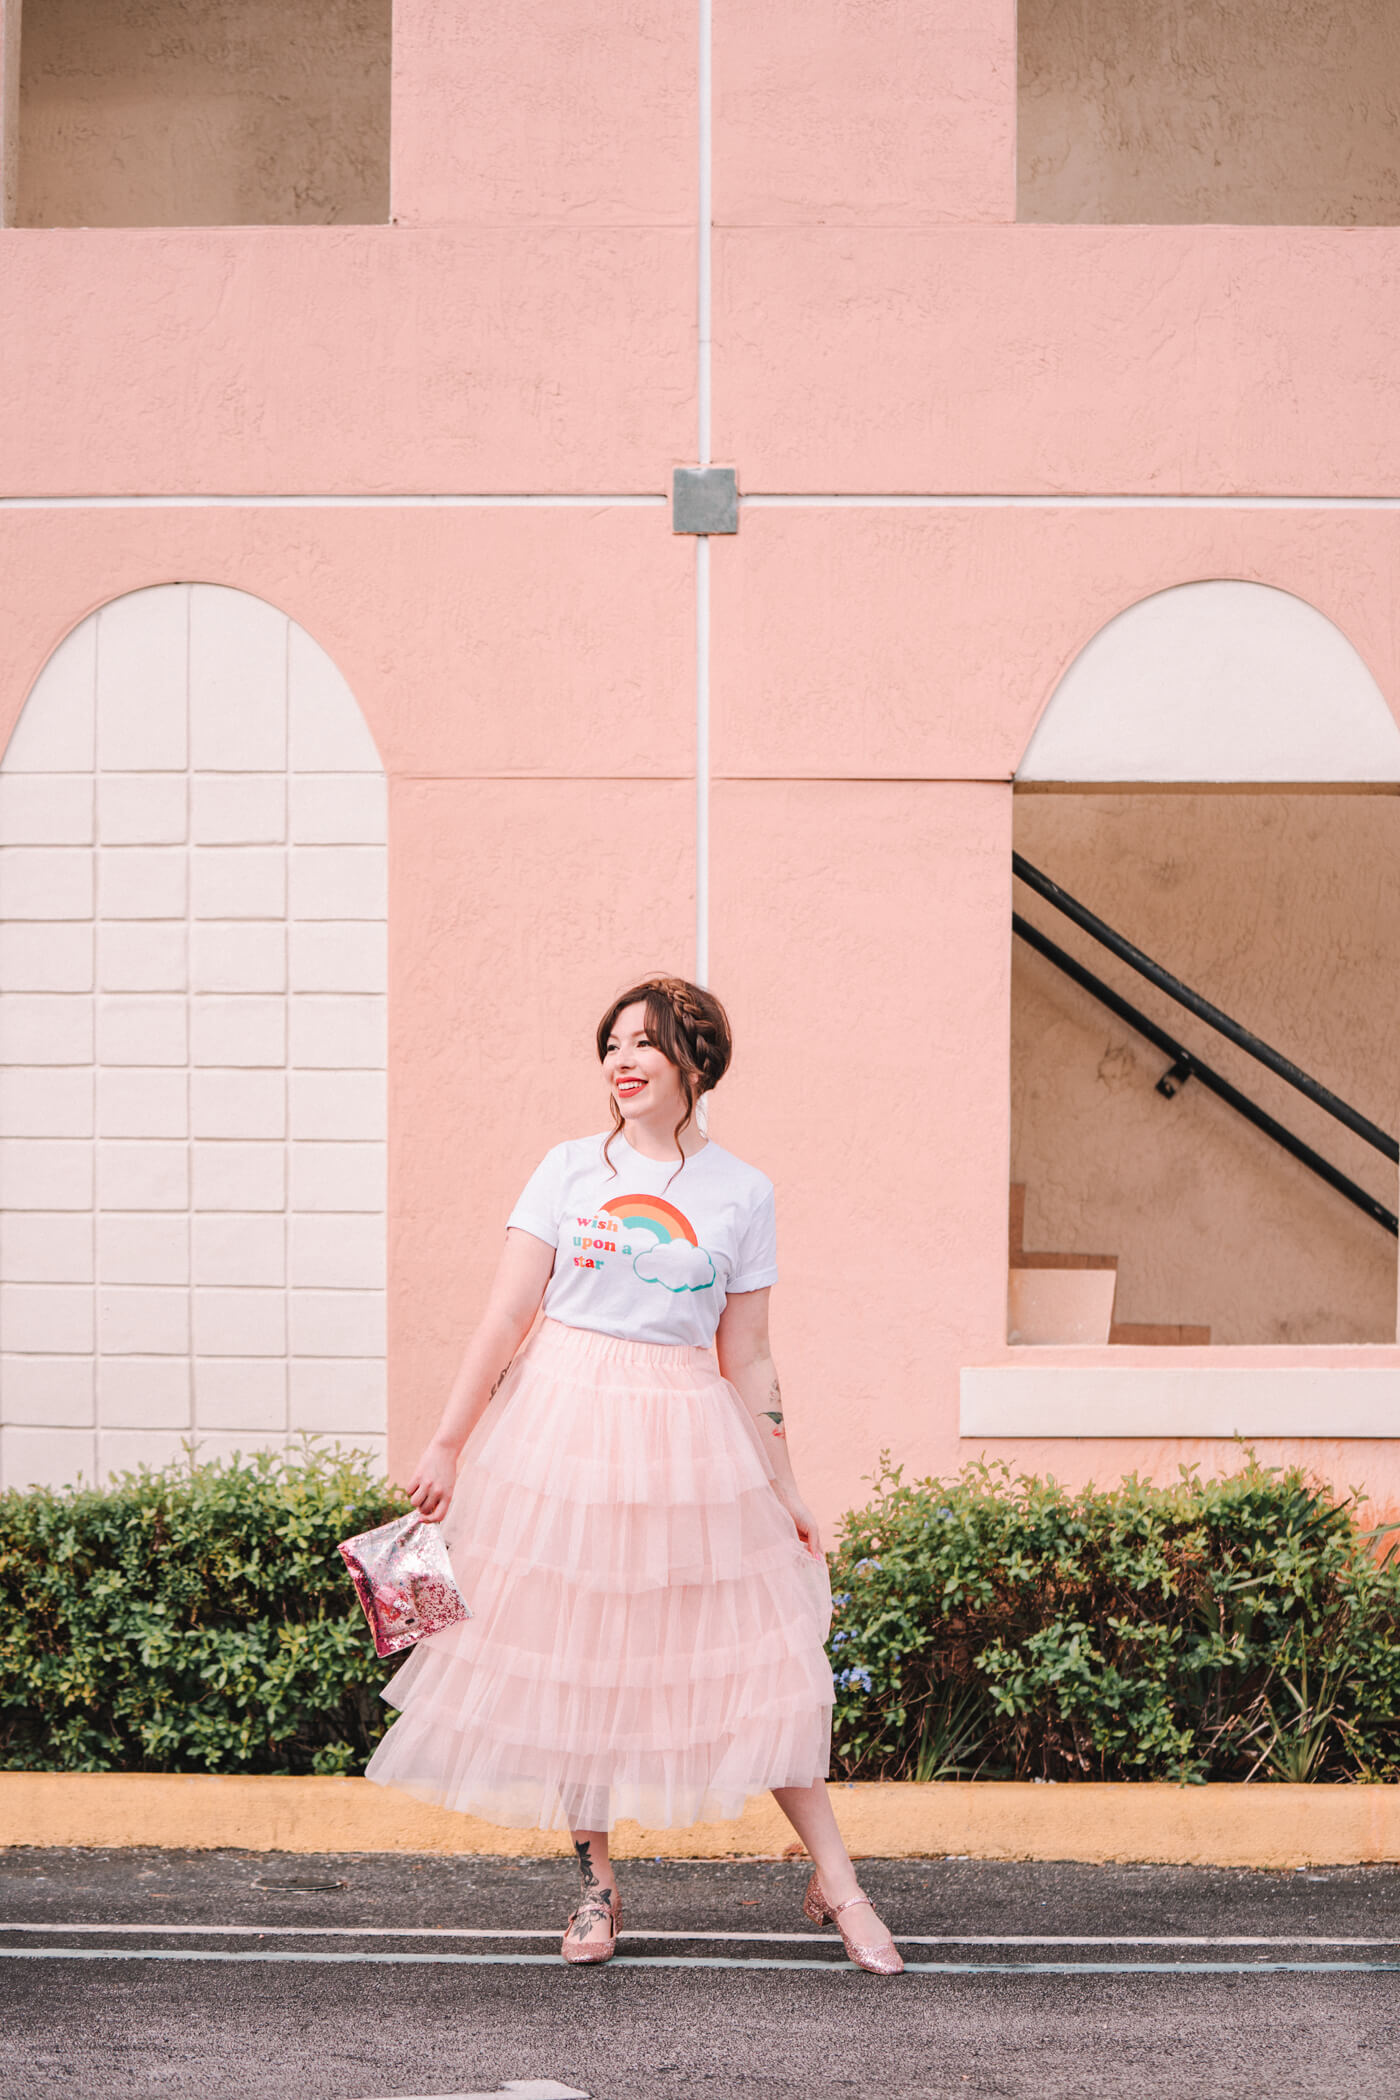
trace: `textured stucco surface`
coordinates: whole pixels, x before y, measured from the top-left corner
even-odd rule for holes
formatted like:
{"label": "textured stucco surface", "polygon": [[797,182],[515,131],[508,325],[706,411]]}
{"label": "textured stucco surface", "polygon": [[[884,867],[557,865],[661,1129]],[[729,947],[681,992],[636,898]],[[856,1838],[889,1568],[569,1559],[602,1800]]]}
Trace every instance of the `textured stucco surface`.
{"label": "textured stucco surface", "polygon": [[664,511],[600,508],[498,512],[475,509],[114,509],[0,513],[0,613],[7,642],[0,663],[0,737],[7,737],[36,675],[64,634],[95,606],[124,592],[185,577],[233,585],[279,606],[330,652],[354,692],[389,775],[675,776],[691,765],[693,726],[693,548],[672,538]]}
{"label": "textured stucco surface", "polygon": [[[1216,1099],[1189,1083],[1169,1102],[1154,1091],[1169,1061],[1018,940],[1012,948],[1011,1177],[1025,1184],[1027,1248],[1118,1254],[1118,1320],[1209,1325],[1213,1344],[1396,1341],[1396,1241]],[[1223,793],[1026,794],[1015,797],[1016,849],[1156,959],[1379,1124],[1400,1131],[1400,1072],[1394,1055],[1395,987],[1400,978],[1400,796]],[[1395,1166],[1276,1077],[1181,1009],[1018,884],[1016,909],[1394,1210]]]}
{"label": "textured stucco surface", "polygon": [[919,1465],[951,1457],[957,1362],[972,1336],[1005,1335],[1006,1042],[1003,1022],[1010,960],[1004,935],[1011,793],[995,784],[848,781],[724,782],[714,790],[711,964],[741,1038],[742,1056],[717,1098],[711,1127],[721,1143],[762,1162],[778,1187],[782,1282],[773,1299],[773,1331],[800,1475],[827,1514],[848,1504],[884,1446],[897,1446]]}
{"label": "textured stucco surface", "polygon": [[1179,0],[1170,7],[1136,0],[1019,0],[1018,214],[1023,220],[1157,223],[1394,224],[1400,217],[1400,172],[1395,149],[1400,120],[1400,20],[1390,0],[1246,0]]}
{"label": "textured stucco surface", "polygon": [[672,461],[690,457],[694,415],[694,236],[684,229],[530,227],[11,232],[0,282],[0,358],[8,378],[0,400],[0,485],[10,494],[451,491],[663,493]]}
{"label": "textured stucco surface", "polygon": [[[743,775],[1010,778],[1020,764],[1037,721],[1069,666],[1106,623],[1155,592],[1213,576],[1255,581],[1297,594],[1342,630],[1394,710],[1400,693],[1400,631],[1392,581],[1400,565],[1400,519],[1383,512],[907,508],[838,509],[745,509],[738,539],[711,549],[715,623],[712,664],[714,762],[718,771]],[[1198,758],[1183,745],[1177,777],[1197,777]]]}
{"label": "textured stucco surface", "polygon": [[[0,348],[14,382],[0,401],[0,475],[11,493],[288,490],[663,491],[694,450],[695,237],[687,228],[538,224],[527,227],[78,231],[7,235]],[[1400,483],[1400,437],[1372,345],[1387,336],[1400,287],[1400,236],[1387,231],[981,227],[918,228],[730,227],[716,234],[715,456],[739,463],[742,490],[1368,494]],[[120,283],[120,300],[95,298],[94,285]]]}
{"label": "textured stucco surface", "polygon": [[20,86],[20,0],[0,0],[0,228],[14,225],[18,199],[19,90]]}
{"label": "textured stucco surface", "polygon": [[1391,490],[1400,482],[1400,447],[1387,374],[1373,347],[1390,332],[1400,288],[1400,237],[1388,230],[988,226],[913,228],[722,227],[716,239],[715,455],[742,462],[741,488],[788,491],[1366,494]]}
{"label": "textured stucco surface", "polygon": [[1015,217],[1015,0],[868,0],[718,0],[715,9],[715,219],[726,225],[803,223],[927,225],[957,221],[1001,221]]}
{"label": "textured stucco surface", "polygon": [[390,0],[141,0],[22,0],[19,223],[31,227],[255,224],[303,225],[385,221],[389,215]]}
{"label": "textured stucco surface", "polygon": [[514,0],[510,6],[441,5],[439,0],[394,0],[393,210],[400,224],[447,223],[693,225],[698,128],[696,95],[699,45],[693,0]]}

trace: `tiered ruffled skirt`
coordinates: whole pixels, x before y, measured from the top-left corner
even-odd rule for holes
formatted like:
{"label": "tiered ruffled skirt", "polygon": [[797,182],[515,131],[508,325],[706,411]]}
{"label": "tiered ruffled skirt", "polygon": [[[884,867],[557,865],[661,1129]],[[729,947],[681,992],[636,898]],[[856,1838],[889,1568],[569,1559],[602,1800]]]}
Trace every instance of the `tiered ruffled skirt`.
{"label": "tiered ruffled skirt", "polygon": [[833,1689],[825,1650],[831,1599],[825,1564],[807,1553],[772,1489],[772,1467],[757,1426],[707,1350],[632,1342],[544,1320],[517,1360],[467,1447],[444,1533],[460,1588],[476,1615],[421,1642],[383,1692],[401,1712],[375,1751],[366,1776],[433,1803],[512,1827],[606,1829],[623,1817],[653,1829],[737,1816],[746,1798],[774,1786],[805,1786],[827,1774]]}

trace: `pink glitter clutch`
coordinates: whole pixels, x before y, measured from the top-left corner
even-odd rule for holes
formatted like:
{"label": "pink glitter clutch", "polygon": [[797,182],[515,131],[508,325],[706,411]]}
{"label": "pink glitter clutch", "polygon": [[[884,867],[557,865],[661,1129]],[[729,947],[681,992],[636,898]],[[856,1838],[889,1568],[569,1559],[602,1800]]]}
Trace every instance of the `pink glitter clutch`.
{"label": "pink glitter clutch", "polygon": [[372,1633],[378,1656],[390,1656],[451,1624],[472,1617],[455,1581],[439,1524],[427,1524],[415,1512],[340,1543],[338,1549],[345,1560]]}

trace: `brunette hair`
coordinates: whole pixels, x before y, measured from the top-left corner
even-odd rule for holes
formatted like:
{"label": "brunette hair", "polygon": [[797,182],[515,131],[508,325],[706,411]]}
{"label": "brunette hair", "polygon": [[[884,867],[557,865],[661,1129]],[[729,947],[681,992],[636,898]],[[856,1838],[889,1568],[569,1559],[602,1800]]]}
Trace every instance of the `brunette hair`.
{"label": "brunette hair", "polygon": [[[652,977],[617,995],[603,1015],[596,1032],[597,1054],[602,1063],[619,1014],[630,1005],[645,1002],[646,1030],[654,1045],[678,1069],[686,1099],[686,1110],[672,1133],[679,1151],[681,1134],[692,1120],[699,1097],[717,1085],[727,1069],[732,1055],[732,1036],[726,1011],[713,993],[689,981],[673,977]],[[604,1145],[604,1156],[612,1170],[610,1143],[625,1128],[615,1100],[611,1104],[613,1127]]]}

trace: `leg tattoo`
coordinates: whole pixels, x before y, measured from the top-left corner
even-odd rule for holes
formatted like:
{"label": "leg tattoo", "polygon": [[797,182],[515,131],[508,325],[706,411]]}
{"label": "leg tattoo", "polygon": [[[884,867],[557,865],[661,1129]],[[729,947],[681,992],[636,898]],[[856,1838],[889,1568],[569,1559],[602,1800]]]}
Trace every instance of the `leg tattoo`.
{"label": "leg tattoo", "polygon": [[601,1886],[592,1861],[591,1841],[586,1839],[582,1841],[575,1841],[574,1846],[581,1873],[583,1891],[585,1895]]}
{"label": "leg tattoo", "polygon": [[[593,1862],[591,1840],[574,1840],[574,1848],[581,1872],[583,1900],[593,1898],[595,1902],[605,1902],[611,1910],[615,1901],[614,1892],[601,1880]],[[583,1914],[583,1902],[570,1929],[569,1937],[581,1940],[589,1938],[597,1917],[596,1911],[591,1915]]]}

